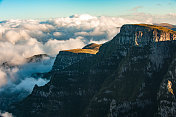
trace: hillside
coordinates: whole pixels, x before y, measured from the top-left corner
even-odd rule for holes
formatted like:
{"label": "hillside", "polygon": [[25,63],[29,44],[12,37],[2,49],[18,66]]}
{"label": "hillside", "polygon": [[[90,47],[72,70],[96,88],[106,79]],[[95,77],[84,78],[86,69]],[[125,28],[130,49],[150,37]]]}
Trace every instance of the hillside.
{"label": "hillside", "polygon": [[[98,53],[92,56],[87,57],[62,69],[56,69],[50,74],[52,74],[50,82],[44,86],[41,87],[35,86],[32,93],[22,101],[15,104],[10,108],[10,112],[19,117],[36,117],[40,116],[45,117],[104,117],[154,117],[163,116],[161,117],[175,116],[176,110],[176,105],[175,96],[170,93],[167,88],[168,80],[172,82],[174,95],[176,90],[175,85],[176,81],[175,77],[176,73],[175,69],[176,51],[176,35],[174,31],[156,26],[143,24],[137,25],[128,24],[121,27],[121,31],[110,41],[101,46]],[[61,60],[56,58],[55,63],[59,60]],[[58,56],[63,53],[62,52],[58,54]]]}

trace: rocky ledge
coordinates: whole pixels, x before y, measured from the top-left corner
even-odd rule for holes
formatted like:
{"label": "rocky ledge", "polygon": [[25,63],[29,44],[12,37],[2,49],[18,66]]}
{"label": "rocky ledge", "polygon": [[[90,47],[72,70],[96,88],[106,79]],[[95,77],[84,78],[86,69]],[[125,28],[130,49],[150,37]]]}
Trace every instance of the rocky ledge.
{"label": "rocky ledge", "polygon": [[55,63],[54,63],[52,71],[55,71],[64,69],[64,68],[80,61],[81,60],[85,59],[86,58],[94,56],[99,50],[99,49],[101,45],[93,43],[90,44],[86,46],[81,49],[77,49],[67,50],[60,51],[56,58]]}

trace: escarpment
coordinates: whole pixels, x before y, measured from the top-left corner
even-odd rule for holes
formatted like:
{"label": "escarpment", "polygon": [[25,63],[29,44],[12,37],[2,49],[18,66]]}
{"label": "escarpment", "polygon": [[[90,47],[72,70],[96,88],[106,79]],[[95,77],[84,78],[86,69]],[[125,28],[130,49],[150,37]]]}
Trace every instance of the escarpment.
{"label": "escarpment", "polygon": [[[176,111],[175,98],[167,89],[168,80],[172,82],[173,86],[173,93],[176,94],[175,79],[176,70],[175,72],[176,33],[169,29],[153,25],[139,24],[130,24],[122,26],[120,33],[115,36],[112,40],[106,43],[101,46],[98,53],[82,59],[59,70],[54,71],[49,83],[41,87],[35,86],[32,93],[27,98],[11,107],[10,112],[13,112],[16,116],[21,117],[25,116],[26,117],[31,116],[35,117],[40,116],[46,117],[50,116],[55,117],[125,117],[138,117],[161,116],[163,117],[174,116]],[[55,61],[56,65],[52,67],[54,69],[58,67],[60,63],[56,63],[58,59],[57,57]],[[61,52],[61,54],[70,54],[69,53]]]}
{"label": "escarpment", "polygon": [[61,70],[68,66],[69,66],[80,61],[81,60],[85,59],[86,58],[94,56],[99,50],[99,49],[101,45],[93,43],[90,44],[86,46],[81,49],[76,49],[68,50],[60,51],[56,58],[55,62],[53,66],[52,71]]}

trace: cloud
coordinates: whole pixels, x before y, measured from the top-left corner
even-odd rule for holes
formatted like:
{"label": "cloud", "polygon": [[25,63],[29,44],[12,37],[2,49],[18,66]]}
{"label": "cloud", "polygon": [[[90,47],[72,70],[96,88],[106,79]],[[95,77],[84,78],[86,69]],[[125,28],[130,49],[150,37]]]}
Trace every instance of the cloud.
{"label": "cloud", "polygon": [[6,77],[6,73],[4,73],[1,69],[0,71],[0,89],[1,87],[1,86],[5,85],[7,81]]}
{"label": "cloud", "polygon": [[97,18],[88,14],[78,15],[76,14],[69,17],[72,18],[82,20],[88,20],[95,19]]}
{"label": "cloud", "polygon": [[62,33],[61,32],[55,32],[52,34],[56,37],[58,37],[62,36]]}
{"label": "cloud", "polygon": [[139,12],[135,12],[130,15],[128,15],[120,16],[127,19],[131,19],[135,20],[139,22],[152,24],[153,23],[167,23],[171,24],[176,25],[176,22],[175,17],[176,19],[175,13],[172,13],[160,15],[153,15],[149,13]]}
{"label": "cloud", "polygon": [[[24,84],[25,79],[30,78],[28,79],[33,79],[31,77],[32,74],[37,73],[41,73],[50,71],[54,62],[55,59],[53,58],[43,58],[43,60],[39,62],[26,63],[22,65],[18,66],[9,66],[7,65],[1,66],[0,75],[1,76],[0,79],[0,87],[4,86],[6,84],[8,87],[9,88],[13,87],[13,89],[17,89],[15,87],[19,85],[22,81]],[[31,85],[31,87],[32,89],[35,84],[33,85]],[[34,81],[38,82],[39,81],[35,79]],[[6,90],[7,90],[6,87],[2,87]],[[29,82],[28,82],[29,84],[31,83]],[[29,81],[31,80],[27,80]],[[46,82],[48,82],[47,80]],[[31,81],[32,83],[32,80]]]}
{"label": "cloud", "polygon": [[[119,30],[117,27],[121,27],[124,23],[139,23],[138,21],[115,17],[106,17],[102,16],[100,17],[96,17],[85,14],[86,15],[74,15],[70,17],[63,18],[59,18],[51,19],[46,21],[32,20],[12,20],[2,21],[0,24],[0,50],[1,48],[0,54],[2,55],[0,58],[0,64],[4,62],[9,61],[14,64],[18,64],[22,63],[23,59],[34,55],[44,53],[42,54],[47,54],[52,56],[56,56],[59,51],[65,49],[72,49],[76,47],[81,48],[85,45],[90,43],[91,40],[95,41],[108,40],[112,39],[116,35]],[[74,38],[75,39],[76,46],[75,46],[69,42],[73,42]],[[78,39],[81,35],[82,39]],[[64,46],[60,45],[64,43]]]}
{"label": "cloud", "polygon": [[[43,60],[39,62],[26,63],[22,65],[16,66],[9,66],[7,65],[3,67],[1,65],[0,78],[0,96],[1,94],[0,101],[0,109],[3,110],[1,109],[5,110],[11,103],[19,101],[24,98],[32,92],[33,87],[37,84],[38,86],[42,86],[49,82],[49,80],[38,77],[40,76],[33,78],[35,77],[31,77],[33,73],[34,74],[37,73],[41,73],[50,71],[54,62],[54,58],[43,58]],[[2,98],[4,99],[1,99]]]}
{"label": "cloud", "polygon": [[169,13],[168,16],[170,16],[173,17],[171,16],[176,17],[176,13]]}
{"label": "cloud", "polygon": [[7,112],[1,113],[1,110],[0,112],[0,116],[3,117],[13,117],[13,115],[12,114]]}
{"label": "cloud", "polygon": [[79,36],[78,37],[74,39],[75,38],[70,38],[69,40],[65,40],[59,41],[55,39],[54,40],[50,40],[46,43],[45,43],[44,47],[44,51],[47,53],[50,53],[50,55],[54,55],[59,54],[57,53],[61,50],[67,50],[71,48],[80,48],[84,46],[85,46],[84,39],[83,37]]}
{"label": "cloud", "polygon": [[37,83],[38,86],[42,86],[49,82],[49,80],[41,79],[42,78],[37,79],[30,77],[28,78],[27,78],[21,81],[20,84],[16,85],[15,90],[13,91],[20,90],[18,91],[24,90],[28,92],[32,92],[33,88]]}

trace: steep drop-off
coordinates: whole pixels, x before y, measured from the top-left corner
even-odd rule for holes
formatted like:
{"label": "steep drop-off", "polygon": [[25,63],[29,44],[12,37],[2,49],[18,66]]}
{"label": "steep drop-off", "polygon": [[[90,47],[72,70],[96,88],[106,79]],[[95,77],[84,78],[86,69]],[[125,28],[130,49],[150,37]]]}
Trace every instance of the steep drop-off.
{"label": "steep drop-off", "polygon": [[168,80],[172,82],[174,94],[176,94],[175,82],[175,76],[176,72],[175,68],[176,42],[176,32],[169,29],[153,25],[139,24],[141,25],[126,25],[122,26],[120,33],[115,36],[112,40],[102,45],[98,53],[91,57],[85,58],[62,69],[54,71],[49,83],[42,87],[35,86],[32,93],[24,100],[13,105],[10,110],[12,112],[19,117],[26,117],[31,116],[36,117],[40,116],[47,117],[109,117],[139,117],[160,116],[167,117],[176,115],[176,107],[175,96],[170,93],[167,89]]}
{"label": "steep drop-off", "polygon": [[92,43],[86,46],[81,49],[76,49],[68,50],[60,51],[56,58],[55,63],[54,63],[52,71],[56,71],[64,69],[64,68],[80,61],[81,60],[85,59],[85,58],[93,56],[98,52],[101,45],[95,44],[96,43]]}

